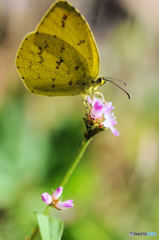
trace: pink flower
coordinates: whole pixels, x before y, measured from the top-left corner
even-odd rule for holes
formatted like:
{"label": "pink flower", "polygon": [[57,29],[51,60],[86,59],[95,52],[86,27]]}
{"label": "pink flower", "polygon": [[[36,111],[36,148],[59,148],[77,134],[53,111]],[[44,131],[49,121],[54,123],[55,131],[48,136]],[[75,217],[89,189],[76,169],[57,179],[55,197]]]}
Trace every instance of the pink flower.
{"label": "pink flower", "polygon": [[111,113],[111,112],[108,114],[105,112],[104,116],[106,120],[103,122],[103,124],[105,128],[109,128],[115,136],[119,136],[119,133],[115,127],[114,127],[117,123],[116,119],[115,121],[116,118],[114,117],[114,113]]}
{"label": "pink flower", "polygon": [[105,108],[104,104],[98,99],[94,98],[92,102],[91,117],[95,119],[97,119],[101,118],[104,112]]}
{"label": "pink flower", "polygon": [[60,201],[56,204],[56,208],[60,210],[73,207],[73,200],[68,200],[64,202]]}
{"label": "pink flower", "polygon": [[63,191],[63,187],[59,187],[53,192],[52,196],[52,199],[57,200],[59,199],[62,194]]}
{"label": "pink flower", "polygon": [[45,192],[41,195],[41,197],[42,199],[46,205],[50,205],[52,203],[52,199],[51,195]]}
{"label": "pink flower", "polygon": [[56,209],[60,210],[73,207],[74,206],[73,201],[74,200],[68,200],[64,202],[60,201],[60,197],[61,197],[63,191],[63,187],[58,187],[52,194],[51,196],[49,193],[44,192],[41,196],[42,199],[46,205],[49,205],[56,208]]}
{"label": "pink flower", "polygon": [[112,106],[112,102],[106,102],[105,105],[105,114],[109,114],[113,109],[114,111],[114,107]]}
{"label": "pink flower", "polygon": [[116,118],[114,117],[114,113],[111,111],[115,109],[114,108],[112,105],[112,102],[105,102],[104,98],[100,98],[94,97],[92,98],[88,96],[86,102],[86,103],[88,107],[88,112],[85,119],[85,122],[87,126],[87,129],[93,129],[94,132],[94,128],[92,127],[95,127],[97,133],[97,128],[101,128],[99,129],[105,128],[109,128],[115,136],[119,136],[119,133],[114,126],[117,124]]}
{"label": "pink flower", "polygon": [[101,117],[104,112],[105,107],[104,103],[99,99],[94,97],[93,98],[92,100],[88,95],[87,100],[87,104],[88,102],[91,107],[91,109],[90,114],[93,119],[97,119],[101,118]]}

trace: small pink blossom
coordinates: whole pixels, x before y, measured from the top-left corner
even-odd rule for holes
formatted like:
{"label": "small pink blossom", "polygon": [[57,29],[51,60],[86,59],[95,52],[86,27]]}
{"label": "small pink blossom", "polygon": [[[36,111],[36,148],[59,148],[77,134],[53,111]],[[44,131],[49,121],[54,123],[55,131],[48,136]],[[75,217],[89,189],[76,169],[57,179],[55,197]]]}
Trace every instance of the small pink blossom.
{"label": "small pink blossom", "polygon": [[55,201],[56,200],[59,199],[62,194],[63,191],[63,187],[59,187],[53,192],[52,197]]}
{"label": "small pink blossom", "polygon": [[91,117],[95,119],[97,119],[101,118],[104,112],[105,108],[104,104],[98,99],[96,99],[94,98],[92,102]]}
{"label": "small pink blossom", "polygon": [[73,204],[73,200],[68,200],[64,202],[60,201],[56,204],[56,208],[60,210],[67,209],[65,208],[70,208],[74,206]]}
{"label": "small pink blossom", "polygon": [[61,210],[68,208],[70,208],[74,206],[73,201],[74,200],[69,200],[62,202],[60,199],[61,196],[63,191],[63,187],[58,187],[52,194],[51,196],[50,194],[45,192],[45,193],[42,194],[41,197],[43,201],[46,205],[49,205],[56,208],[56,209]]}
{"label": "small pink blossom", "polygon": [[105,128],[109,128],[115,136],[119,136],[119,134],[118,130],[114,127],[117,123],[116,119],[115,121],[116,118],[114,117],[114,113],[112,113],[110,112],[109,114],[105,113],[104,116],[106,120],[103,122],[103,124]]}
{"label": "small pink blossom", "polygon": [[115,136],[119,136],[119,133],[115,127],[114,127],[117,123],[116,118],[113,113],[112,110],[114,110],[114,106],[112,106],[112,102],[105,102],[104,98],[99,98],[95,97],[91,98],[92,97],[88,96],[86,102],[88,109],[87,118],[85,118],[86,126],[87,124],[87,129],[92,129],[94,128],[90,126],[95,126],[96,130],[98,128],[109,128]]}
{"label": "small pink blossom", "polygon": [[105,105],[105,114],[109,114],[112,110],[114,110],[115,107],[112,106],[112,102],[106,102]]}
{"label": "small pink blossom", "polygon": [[42,199],[46,205],[50,205],[52,203],[52,199],[51,195],[45,192],[41,195],[41,197]]}

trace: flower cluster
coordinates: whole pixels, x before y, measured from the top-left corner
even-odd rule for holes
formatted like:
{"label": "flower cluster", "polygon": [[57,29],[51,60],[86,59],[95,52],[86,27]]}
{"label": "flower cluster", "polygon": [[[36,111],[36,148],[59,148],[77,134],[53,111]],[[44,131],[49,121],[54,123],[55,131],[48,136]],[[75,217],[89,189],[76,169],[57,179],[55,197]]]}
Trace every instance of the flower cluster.
{"label": "flower cluster", "polygon": [[[112,105],[112,102],[106,102],[103,97],[101,93],[98,97],[92,96],[94,97],[87,96],[85,103],[87,108],[87,112],[85,117],[84,120],[86,125],[87,131],[85,135],[86,139],[90,138],[97,133],[104,130],[105,128],[109,128],[115,136],[119,136],[119,133],[115,127],[114,127],[117,123],[116,118],[113,112],[111,111],[115,109]],[[43,201],[46,205],[51,206],[59,210],[74,207],[73,200],[61,201],[60,199],[63,191],[63,187],[58,187],[51,195],[48,193],[44,192],[41,196]]]}
{"label": "flower cluster", "polygon": [[91,135],[89,137],[94,134],[105,129],[105,128],[109,128],[115,136],[119,136],[119,133],[115,127],[114,127],[117,123],[116,118],[113,112],[111,111],[115,109],[114,108],[112,105],[112,102],[105,102],[104,98],[90,97],[88,96],[86,100],[86,105],[88,109],[86,116],[84,119],[87,129],[87,135]]}
{"label": "flower cluster", "polygon": [[74,206],[73,201],[74,200],[68,200],[64,202],[60,201],[60,197],[61,197],[63,191],[63,187],[58,187],[52,194],[51,196],[49,193],[44,192],[41,196],[41,197],[43,201],[46,205],[49,205],[56,208],[56,209],[61,210],[68,208],[70,208]]}

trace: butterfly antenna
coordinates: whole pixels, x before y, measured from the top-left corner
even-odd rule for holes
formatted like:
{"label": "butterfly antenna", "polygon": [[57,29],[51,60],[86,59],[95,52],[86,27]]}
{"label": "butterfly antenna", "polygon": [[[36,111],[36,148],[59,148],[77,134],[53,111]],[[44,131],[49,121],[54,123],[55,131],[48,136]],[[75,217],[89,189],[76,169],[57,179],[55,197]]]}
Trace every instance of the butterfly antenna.
{"label": "butterfly antenna", "polygon": [[103,78],[106,80],[115,81],[122,82],[120,83],[124,84],[124,86],[127,86],[127,83],[123,80],[111,77],[110,77]]}
{"label": "butterfly antenna", "polygon": [[[120,89],[127,94],[127,95],[130,100],[130,96],[128,92],[117,84],[113,82],[114,81],[108,78],[102,78],[105,80],[109,82],[110,82],[116,86]],[[118,80],[121,81],[123,80]],[[124,85],[125,85],[125,84],[124,83]]]}

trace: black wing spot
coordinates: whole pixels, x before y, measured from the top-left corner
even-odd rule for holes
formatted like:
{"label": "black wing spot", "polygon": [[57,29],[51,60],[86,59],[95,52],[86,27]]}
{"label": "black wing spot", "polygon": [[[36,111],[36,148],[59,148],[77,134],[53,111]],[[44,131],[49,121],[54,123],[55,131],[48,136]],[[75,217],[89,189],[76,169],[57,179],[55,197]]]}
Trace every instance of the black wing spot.
{"label": "black wing spot", "polygon": [[55,86],[55,84],[53,84],[52,87],[53,89]]}
{"label": "black wing spot", "polygon": [[19,69],[19,66],[17,66],[17,69]]}
{"label": "black wing spot", "polygon": [[66,14],[63,16],[63,20],[66,20],[67,19],[67,15]]}
{"label": "black wing spot", "polygon": [[79,66],[75,66],[75,70],[78,70],[79,68]]}
{"label": "black wing spot", "polygon": [[43,61],[42,52],[42,47],[40,46],[38,47],[39,51],[38,54],[40,58],[40,59],[39,63],[42,64],[44,60]]}
{"label": "black wing spot", "polygon": [[65,27],[65,23],[63,19],[62,21],[62,27],[64,28]]}
{"label": "black wing spot", "polygon": [[55,81],[55,78],[52,78],[52,81]]}
{"label": "black wing spot", "polygon": [[44,47],[45,48],[49,47],[48,46],[48,45],[47,41],[44,41],[45,44]]}
{"label": "black wing spot", "polygon": [[61,56],[59,61],[56,61],[56,63],[60,65],[63,61],[64,62],[63,58]]}
{"label": "black wing spot", "polygon": [[86,84],[84,81],[82,85],[85,86]]}
{"label": "black wing spot", "polygon": [[63,45],[60,50],[61,53],[63,53],[65,49],[65,47]]}
{"label": "black wing spot", "polygon": [[40,33],[37,31],[36,34],[37,35]]}
{"label": "black wing spot", "polygon": [[72,81],[69,81],[69,85],[72,85]]}
{"label": "black wing spot", "polygon": [[33,93],[34,93],[34,91],[30,91]]}
{"label": "black wing spot", "polygon": [[92,80],[92,84],[93,84],[97,81]]}
{"label": "black wing spot", "polygon": [[23,75],[22,78],[23,79],[24,79]]}
{"label": "black wing spot", "polygon": [[28,40],[28,38],[25,38],[25,40]]}
{"label": "black wing spot", "polygon": [[57,65],[56,68],[57,70],[60,66],[62,62],[64,62],[63,58],[61,57],[60,56],[59,61],[56,61]]}
{"label": "black wing spot", "polygon": [[56,38],[56,35],[53,35],[54,38]]}
{"label": "black wing spot", "polygon": [[19,58],[19,56],[16,57]]}
{"label": "black wing spot", "polygon": [[78,46],[82,44],[84,44],[85,40],[80,40],[77,44]]}
{"label": "black wing spot", "polygon": [[40,46],[37,48],[39,49],[39,53],[37,54],[41,55],[42,53],[42,47]]}
{"label": "black wing spot", "polygon": [[65,13],[61,21],[61,22],[63,29],[65,26],[65,22],[67,18],[67,15]]}

